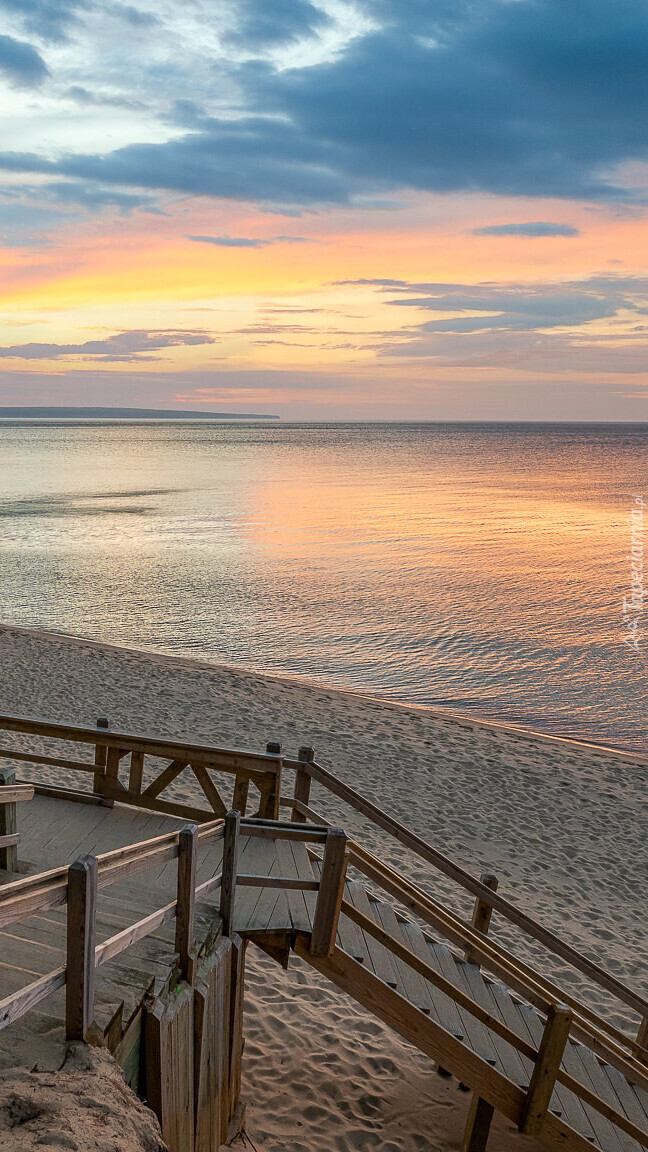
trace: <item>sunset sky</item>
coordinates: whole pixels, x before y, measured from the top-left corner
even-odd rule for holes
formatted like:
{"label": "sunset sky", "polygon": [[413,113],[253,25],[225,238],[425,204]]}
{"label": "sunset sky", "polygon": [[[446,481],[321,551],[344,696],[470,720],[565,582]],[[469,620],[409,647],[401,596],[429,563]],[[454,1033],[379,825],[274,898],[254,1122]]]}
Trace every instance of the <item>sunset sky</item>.
{"label": "sunset sky", "polygon": [[106,405],[273,412],[287,419],[453,419],[648,420],[648,4],[643,0],[235,0],[133,0],[0,0],[0,222],[3,329],[0,338],[0,404]]}

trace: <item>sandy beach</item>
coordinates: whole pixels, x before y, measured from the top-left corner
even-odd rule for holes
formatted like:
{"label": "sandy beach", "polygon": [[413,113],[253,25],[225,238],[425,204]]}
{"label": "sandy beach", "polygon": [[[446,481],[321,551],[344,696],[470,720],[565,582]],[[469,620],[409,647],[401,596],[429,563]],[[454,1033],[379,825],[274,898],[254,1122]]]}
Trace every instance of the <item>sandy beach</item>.
{"label": "sandy beach", "polygon": [[[643,991],[648,954],[644,922],[646,891],[646,760],[462,718],[184,658],[178,658],[4,626],[0,630],[0,712],[94,725],[97,716],[107,716],[113,728],[258,750],[274,739],[292,756],[303,743],[314,746],[318,760],[475,874],[488,869],[498,875],[501,892],[556,930],[620,979]],[[469,1097],[454,1082],[437,1077],[430,1062],[295,959],[287,974],[253,948],[249,949],[245,1076],[249,1140],[260,1150],[347,1152],[364,1149],[445,1151],[458,1148]],[[346,808],[336,809],[331,797],[325,807],[348,830],[421,883],[445,894],[462,913],[468,914],[471,902]],[[533,1143],[508,1131],[500,1116],[492,1145],[503,1150],[533,1148]],[[515,946],[520,942],[493,918],[494,937]],[[534,950],[529,954],[560,977],[561,964]],[[581,986],[593,1005],[606,1011],[605,996]],[[610,1017],[619,1025],[632,1027],[634,1020],[615,1010]],[[188,799],[192,793],[186,783],[175,794]]]}

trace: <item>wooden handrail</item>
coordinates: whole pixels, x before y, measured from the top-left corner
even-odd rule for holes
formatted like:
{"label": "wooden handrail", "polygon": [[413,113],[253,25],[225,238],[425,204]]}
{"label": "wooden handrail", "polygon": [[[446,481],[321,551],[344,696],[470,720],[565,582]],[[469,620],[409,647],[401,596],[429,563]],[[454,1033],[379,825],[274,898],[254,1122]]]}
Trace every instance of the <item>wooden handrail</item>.
{"label": "wooden handrail", "polygon": [[631,1039],[582,1003],[488,938],[480,938],[473,928],[359,846],[350,841],[350,862],[378,885],[463,951],[467,944],[487,969],[545,1014],[552,1003],[565,1002],[574,1011],[573,1035],[634,1082],[648,1090],[648,1072],[637,1059],[626,1050],[634,1045]]}
{"label": "wooden handrail", "polygon": [[[281,755],[274,753],[261,753],[238,749],[221,749],[202,744],[192,744],[180,741],[118,732],[110,729],[56,723],[24,717],[0,714],[0,730],[18,732],[91,745],[96,747],[117,748],[126,751],[141,751],[149,755],[176,758],[184,757],[206,763],[210,762],[225,770],[235,771],[238,766],[236,762],[262,763],[264,772],[276,771],[283,761]],[[13,754],[5,749],[2,754],[8,758]],[[85,769],[86,765],[70,764]],[[23,758],[24,753],[20,753],[17,758]],[[87,765],[93,771],[93,765]]]}
{"label": "wooden handrail", "polygon": [[305,771],[322,785],[391,835],[401,843],[486,904],[502,913],[507,919],[581,972],[641,1015],[648,1014],[648,1000],[636,993],[537,921],[520,910],[516,905],[482,883],[460,866],[327,770],[316,763],[286,759],[283,766]]}

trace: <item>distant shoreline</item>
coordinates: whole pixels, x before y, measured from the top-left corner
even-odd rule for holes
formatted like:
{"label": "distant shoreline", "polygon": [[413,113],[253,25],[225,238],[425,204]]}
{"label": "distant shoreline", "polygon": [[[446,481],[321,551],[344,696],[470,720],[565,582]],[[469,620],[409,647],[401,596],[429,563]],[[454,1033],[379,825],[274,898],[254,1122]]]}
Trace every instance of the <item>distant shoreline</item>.
{"label": "distant shoreline", "polygon": [[273,414],[212,412],[186,410],[177,410],[110,407],[53,406],[32,406],[14,407],[0,406],[0,419],[79,419],[148,420],[154,419],[163,420],[279,420],[280,416]]}

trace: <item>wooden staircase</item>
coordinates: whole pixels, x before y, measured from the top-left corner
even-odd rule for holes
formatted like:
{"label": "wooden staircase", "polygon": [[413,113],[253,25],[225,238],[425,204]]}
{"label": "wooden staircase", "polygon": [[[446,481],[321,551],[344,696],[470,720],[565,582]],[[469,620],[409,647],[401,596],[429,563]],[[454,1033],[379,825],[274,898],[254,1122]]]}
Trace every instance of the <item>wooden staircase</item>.
{"label": "wooden staircase", "polygon": [[[275,743],[260,754],[197,745],[11,717],[0,717],[0,730],[21,734],[19,749],[0,749],[0,759],[59,768],[67,775],[60,786],[39,785],[17,832],[15,806],[27,793],[6,792],[0,850],[11,854],[19,844],[32,860],[34,875],[5,874],[0,891],[0,975],[6,990],[0,997],[0,1030],[8,1060],[12,1060],[11,1029],[42,1028],[45,999],[64,1039],[87,1039],[109,1008],[112,969],[118,984],[144,990],[152,978],[167,975],[166,990],[146,1016],[147,1094],[163,1091],[166,1051],[181,1052],[170,1105],[162,1095],[155,1105],[172,1152],[186,1152],[187,1129],[164,1117],[184,1115],[205,1136],[200,1152],[215,1152],[214,1131],[231,1134],[240,1122],[238,1089],[244,940],[252,940],[284,964],[291,950],[474,1092],[462,1152],[484,1152],[495,1109],[550,1150],[633,1152],[648,1148],[648,1001],[501,893],[493,876],[475,877],[315,761],[313,749],[301,748],[297,760],[285,758]],[[470,922],[353,840],[311,805],[311,785],[320,788],[320,802],[334,798],[336,818],[342,803],[390,837],[384,857],[407,850],[419,872],[421,861],[474,898]],[[577,993],[569,991],[489,935],[491,915],[504,918],[528,941],[560,959],[577,981],[594,983],[636,1020],[634,1035],[621,1031]],[[206,1107],[210,1044],[232,1071],[226,1088],[221,1084],[217,1117]],[[203,809],[161,795],[184,773],[199,786],[210,807]],[[110,1017],[103,1027],[124,1046],[135,1033]],[[92,790],[67,787],[72,772],[92,776]],[[86,757],[72,759],[64,744],[86,747]],[[293,795],[283,795],[282,780],[294,773]],[[255,790],[259,806],[254,817],[244,814]],[[229,780],[234,787],[229,807],[220,792]],[[206,1005],[215,1006],[209,1031]],[[198,1049],[203,1064],[191,1064]],[[5,774],[3,788],[15,788]],[[31,967],[23,958],[31,946]]]}
{"label": "wooden staircase", "polygon": [[[533,1074],[534,1062],[501,1034],[507,1028],[535,1053],[541,1045],[545,1025],[538,1011],[515,995],[502,983],[484,974],[477,963],[470,963],[357,881],[347,879],[334,952],[328,957],[313,958],[303,934],[294,941],[295,952],[403,1037],[460,1078],[483,1099],[488,1092],[490,1103],[516,1122]],[[648,1145],[648,1139],[639,1142],[559,1081],[553,1087],[541,1139],[548,1148],[594,1148],[604,1152],[639,1152]],[[602,1061],[586,1045],[568,1037],[561,1062],[564,1072],[626,1118],[628,1125],[648,1130],[648,1091],[629,1082],[615,1067]],[[482,1007],[485,1016],[481,1021],[462,1006],[462,996]],[[451,995],[422,974],[428,968],[456,991]]]}

